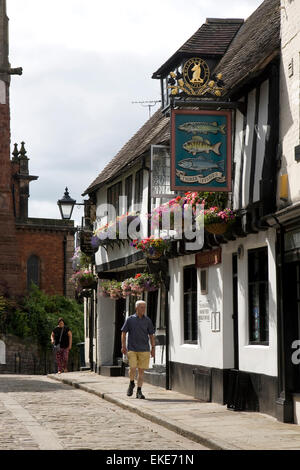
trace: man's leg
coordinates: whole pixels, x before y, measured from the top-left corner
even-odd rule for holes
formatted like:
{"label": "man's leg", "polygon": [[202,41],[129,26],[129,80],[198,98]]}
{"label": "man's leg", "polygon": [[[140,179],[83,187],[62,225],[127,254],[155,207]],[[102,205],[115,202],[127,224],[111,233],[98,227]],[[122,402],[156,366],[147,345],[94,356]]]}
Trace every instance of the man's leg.
{"label": "man's leg", "polygon": [[136,398],[143,399],[145,399],[145,397],[142,393],[141,389],[143,384],[144,376],[144,371],[149,368],[150,356],[150,352],[139,352],[138,355],[138,365],[137,363],[138,369],[138,386],[136,396]]}
{"label": "man's leg", "polygon": [[138,388],[142,388],[144,377],[144,370],[146,369],[138,368],[138,378],[137,382]]}
{"label": "man's leg", "polygon": [[130,381],[134,381],[136,372],[136,367],[130,367],[129,374]]}
{"label": "man's leg", "polygon": [[129,375],[130,381],[129,386],[127,392],[127,396],[132,396],[134,387],[135,387],[134,378],[135,378],[137,363],[137,358],[136,353],[132,351],[128,351],[128,357],[130,370],[129,371]]}
{"label": "man's leg", "polygon": [[137,382],[138,386],[136,396],[136,398],[143,399],[145,399],[145,397],[142,393],[142,391],[141,389],[143,384],[144,374],[144,370],[146,370],[142,368],[138,368],[138,380]]}

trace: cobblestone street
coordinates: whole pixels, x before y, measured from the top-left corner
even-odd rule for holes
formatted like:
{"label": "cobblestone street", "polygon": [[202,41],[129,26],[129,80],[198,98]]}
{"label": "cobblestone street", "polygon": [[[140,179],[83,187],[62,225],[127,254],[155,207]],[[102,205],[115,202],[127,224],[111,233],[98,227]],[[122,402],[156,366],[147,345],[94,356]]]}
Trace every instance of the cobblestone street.
{"label": "cobblestone street", "polygon": [[24,376],[2,375],[0,379],[0,450],[69,450],[80,449],[153,450],[158,449],[175,450],[204,450],[202,446],[134,414],[88,393],[54,381],[44,376]]}

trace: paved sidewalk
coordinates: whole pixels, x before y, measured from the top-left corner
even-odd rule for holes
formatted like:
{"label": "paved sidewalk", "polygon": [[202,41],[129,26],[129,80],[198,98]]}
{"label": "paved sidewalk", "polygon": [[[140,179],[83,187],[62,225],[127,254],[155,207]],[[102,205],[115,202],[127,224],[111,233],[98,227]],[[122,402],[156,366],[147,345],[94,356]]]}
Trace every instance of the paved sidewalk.
{"label": "paved sidewalk", "polygon": [[132,397],[127,397],[126,393],[129,382],[128,378],[122,377],[105,377],[89,371],[47,375],[48,377],[76,387],[99,396],[101,398],[116,404],[149,420],[165,427],[212,449],[223,450],[300,450],[300,426],[292,424],[284,424],[267,415],[253,412],[236,412],[227,410],[226,406],[213,403],[203,403],[189,396],[145,383],[142,390],[147,400],[139,400],[135,398],[135,389]]}

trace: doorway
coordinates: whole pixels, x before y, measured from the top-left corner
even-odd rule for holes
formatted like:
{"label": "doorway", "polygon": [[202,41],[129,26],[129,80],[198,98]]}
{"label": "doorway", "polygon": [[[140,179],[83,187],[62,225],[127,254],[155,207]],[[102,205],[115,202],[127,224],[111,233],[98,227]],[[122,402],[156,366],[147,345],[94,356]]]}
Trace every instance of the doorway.
{"label": "doorway", "polygon": [[233,297],[233,311],[232,315],[233,323],[233,327],[234,361],[234,369],[239,370],[239,347],[238,324],[238,268],[238,257],[235,252],[232,256],[232,275]]}
{"label": "doorway", "polygon": [[118,359],[122,358],[121,347],[121,329],[124,323],[126,315],[126,299],[119,299],[116,301],[115,314],[115,331],[114,346],[113,363],[114,365],[118,365]]}
{"label": "doorway", "polygon": [[293,360],[293,353],[299,350],[299,346],[293,347],[293,343],[300,340],[300,261],[291,263],[287,263],[285,267],[283,280],[284,284],[283,295],[284,303],[284,309],[285,337],[285,345],[287,362],[286,365],[287,370],[286,377],[288,388],[290,392],[300,393],[300,364],[295,356]]}

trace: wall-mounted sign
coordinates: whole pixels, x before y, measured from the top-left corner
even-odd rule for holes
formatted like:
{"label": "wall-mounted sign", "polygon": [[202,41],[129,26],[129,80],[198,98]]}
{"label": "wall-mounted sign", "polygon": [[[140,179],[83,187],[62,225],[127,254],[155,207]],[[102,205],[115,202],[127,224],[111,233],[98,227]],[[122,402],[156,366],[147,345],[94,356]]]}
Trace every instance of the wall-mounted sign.
{"label": "wall-mounted sign", "polygon": [[199,322],[206,321],[204,322],[209,322],[210,320],[210,312],[209,308],[200,308],[198,318]]}
{"label": "wall-mounted sign", "polygon": [[220,264],[222,260],[221,259],[221,247],[218,248],[207,252],[201,252],[196,254],[195,257],[195,264],[197,268],[204,268],[215,265]]}
{"label": "wall-mounted sign", "polygon": [[171,123],[172,121],[171,140],[171,189],[176,191],[180,190],[193,191],[231,191],[231,111],[212,111],[172,110]]}
{"label": "wall-mounted sign", "polygon": [[197,96],[200,97],[208,94],[219,97],[222,95],[224,84],[222,80],[222,74],[220,73],[215,76],[211,76],[209,66],[204,60],[199,57],[194,57],[187,60],[183,65],[181,69],[176,72],[171,72],[168,82],[168,88],[171,89],[171,95]]}

